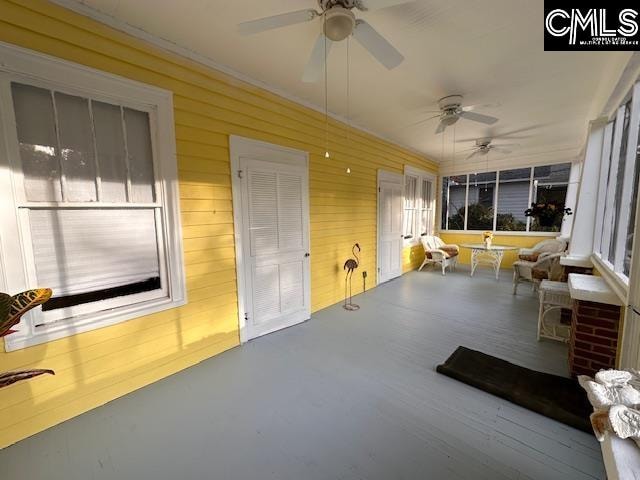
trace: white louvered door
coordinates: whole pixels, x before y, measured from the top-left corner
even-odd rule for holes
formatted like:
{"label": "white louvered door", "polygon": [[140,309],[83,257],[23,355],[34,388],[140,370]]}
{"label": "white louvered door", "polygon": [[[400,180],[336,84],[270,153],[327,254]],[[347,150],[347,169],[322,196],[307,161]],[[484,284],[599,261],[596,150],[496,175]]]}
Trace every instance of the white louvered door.
{"label": "white louvered door", "polygon": [[378,190],[378,283],[382,283],[402,275],[403,221],[403,176],[381,171],[379,175]]}
{"label": "white louvered door", "polygon": [[[290,165],[267,161],[260,155],[260,160],[240,156],[240,166],[242,179],[243,253],[245,284],[244,300],[246,337],[250,339],[304,321],[310,317],[309,284],[310,280],[308,224],[308,186],[306,165]],[[278,155],[275,150],[265,155]]]}

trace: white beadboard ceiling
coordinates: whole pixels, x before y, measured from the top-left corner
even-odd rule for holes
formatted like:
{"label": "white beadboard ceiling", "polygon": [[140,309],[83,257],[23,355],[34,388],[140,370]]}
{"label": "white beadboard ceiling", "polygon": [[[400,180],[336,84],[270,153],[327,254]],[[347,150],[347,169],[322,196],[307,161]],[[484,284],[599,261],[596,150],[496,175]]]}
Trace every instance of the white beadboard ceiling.
{"label": "white beadboard ceiling", "polygon": [[[464,165],[464,159],[475,138],[507,136],[496,143],[520,143],[511,155],[489,154],[490,166],[500,166],[575,160],[583,145],[589,121],[599,115],[631,54],[615,52],[545,52],[543,48],[543,0],[417,0],[411,3],[370,12],[356,12],[387,38],[405,57],[404,63],[390,72],[378,63],[355,41],[350,43],[350,82],[349,115],[352,123],[399,144],[420,152],[441,163],[443,171],[486,168],[487,157],[480,157],[482,165]],[[301,76],[315,39],[321,28],[320,21],[287,27],[247,37],[240,36],[235,27],[240,22],[301,9],[318,7],[315,0],[73,0],[53,0],[72,8],[79,2],[83,11],[93,16],[111,17],[111,24],[134,27],[319,108],[324,108],[324,84],[303,84]],[[477,110],[500,118],[493,127],[462,120],[442,135],[435,135],[436,121],[410,126],[427,117],[441,96],[462,93],[466,104],[500,103],[497,107]],[[347,55],[346,41],[334,45],[328,63],[329,111],[342,117],[347,117],[346,75]]]}

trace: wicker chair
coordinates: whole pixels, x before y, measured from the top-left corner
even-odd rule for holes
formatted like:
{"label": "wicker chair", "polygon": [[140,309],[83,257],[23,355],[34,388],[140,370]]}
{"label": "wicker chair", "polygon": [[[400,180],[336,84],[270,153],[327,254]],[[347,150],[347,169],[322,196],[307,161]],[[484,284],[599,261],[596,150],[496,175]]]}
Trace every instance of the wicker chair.
{"label": "wicker chair", "polygon": [[442,269],[442,275],[445,275],[445,271],[447,267],[451,267],[452,270],[455,270],[459,253],[459,246],[452,244],[445,244],[438,236],[423,236],[421,239],[425,254],[425,259],[419,269],[420,271],[426,264],[440,264]]}
{"label": "wicker chair", "polygon": [[533,284],[533,290],[536,291],[539,285],[542,280],[547,280],[559,281],[562,276],[562,267],[559,262],[565,252],[552,253],[542,252],[537,257],[535,261],[525,260],[521,259],[513,263],[514,274],[513,275],[513,293],[515,296],[519,283],[526,282]]}

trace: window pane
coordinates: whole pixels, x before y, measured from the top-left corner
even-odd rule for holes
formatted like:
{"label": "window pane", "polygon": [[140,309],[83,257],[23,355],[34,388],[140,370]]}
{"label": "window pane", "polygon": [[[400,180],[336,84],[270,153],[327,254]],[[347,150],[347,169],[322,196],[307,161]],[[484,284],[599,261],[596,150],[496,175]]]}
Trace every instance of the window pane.
{"label": "window pane", "polygon": [[624,181],[624,177],[628,144],[629,128],[631,109],[631,100],[624,107],[624,118],[621,139],[619,159],[615,190],[613,227],[608,259],[613,265],[615,258],[615,250],[620,224],[620,208],[622,197],[622,193]]}
{"label": "window pane", "polygon": [[565,203],[567,190],[571,168],[571,163],[564,163],[562,164],[534,167],[534,178],[532,202],[541,206],[547,204],[553,206],[546,215],[537,217],[532,217],[530,231],[541,231],[556,232],[560,231],[564,216],[562,213]]}
{"label": "window pane", "polygon": [[52,100],[50,91],[22,84],[12,83],[11,87],[16,121],[17,133],[20,150],[20,155],[24,177],[24,185],[27,201],[62,201],[61,191],[59,160],[57,154],[57,144]]}
{"label": "window pane", "polygon": [[90,119],[87,99],[55,92],[55,98],[60,140],[62,167],[65,178],[64,189],[64,196],[66,201],[97,201],[95,181],[96,176],[95,167],[95,157],[93,141],[93,134]]}
{"label": "window pane", "polygon": [[155,202],[153,161],[149,120],[149,115],[145,112],[124,108],[124,115],[126,127],[127,141],[127,145],[129,157],[129,167],[131,183],[131,196],[130,201],[140,203],[151,202]]}
{"label": "window pane", "polygon": [[415,222],[415,210],[417,206],[417,200],[416,196],[417,192],[417,177],[409,176],[405,176],[405,205],[403,223],[403,236],[406,238],[411,238],[415,236],[414,228]]}
{"label": "window pane", "polygon": [[[639,134],[636,150],[635,171],[633,183],[632,197],[632,206],[628,226],[628,233],[625,246],[625,253],[623,267],[623,271],[625,275],[629,276],[631,267],[631,259],[635,226],[635,221],[637,205],[638,185],[640,181],[640,136]],[[635,128],[640,128],[640,126],[636,126]]]}
{"label": "window pane", "polygon": [[126,168],[123,127],[120,107],[92,100],[92,108],[95,131],[99,173],[101,181],[101,201],[110,202],[126,202]]}
{"label": "window pane", "polygon": [[432,181],[426,179],[422,181],[422,191],[421,189],[422,197],[422,203],[421,208],[432,208]]}
{"label": "window pane", "polygon": [[464,230],[465,206],[467,175],[458,175],[460,176],[443,177],[442,224],[442,229],[457,230]]}
{"label": "window pane", "polygon": [[468,205],[467,230],[493,230],[494,204],[496,177],[496,172],[487,172],[489,173],[469,174],[469,184]]}
{"label": "window pane", "polygon": [[524,213],[529,206],[529,199],[531,168],[524,168],[522,169],[506,170],[500,172],[498,193],[497,230],[502,231],[526,231],[526,217]]}

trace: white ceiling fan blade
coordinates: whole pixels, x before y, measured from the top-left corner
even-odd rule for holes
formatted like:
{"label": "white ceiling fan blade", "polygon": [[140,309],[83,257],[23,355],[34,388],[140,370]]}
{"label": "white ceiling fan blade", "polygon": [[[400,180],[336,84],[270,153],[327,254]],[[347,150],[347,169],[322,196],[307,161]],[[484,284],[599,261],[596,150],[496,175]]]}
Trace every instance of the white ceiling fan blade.
{"label": "white ceiling fan blade", "polygon": [[328,55],[333,42],[322,33],[320,33],[316,41],[307,64],[304,71],[302,79],[304,83],[314,83],[320,80],[324,72],[326,59]]}
{"label": "white ceiling fan blade", "polygon": [[353,33],[354,38],[373,56],[388,69],[390,70],[401,64],[404,58],[391,44],[366,22],[362,20],[357,20]]}
{"label": "white ceiling fan blade", "polygon": [[519,144],[511,143],[513,144],[504,144],[494,145],[494,147],[502,148],[505,147],[517,147],[521,145]]}
{"label": "white ceiling fan blade", "polygon": [[320,15],[314,10],[310,9],[306,9],[263,18],[240,23],[238,26],[239,33],[243,35],[249,35],[258,33],[269,30],[313,20],[315,18]]}
{"label": "white ceiling fan blade", "polygon": [[491,150],[496,152],[504,154],[509,154],[513,152],[511,150],[500,147],[492,147]]}
{"label": "white ceiling fan blade", "polygon": [[477,155],[478,155],[479,151],[477,150],[475,151],[466,157],[466,160],[468,160],[472,158]]}
{"label": "white ceiling fan blade", "polygon": [[402,4],[411,3],[416,0],[361,0],[362,6],[365,8],[360,8],[360,10],[370,11],[373,10],[380,9]]}
{"label": "white ceiling fan blade", "polygon": [[435,132],[437,134],[439,134],[445,131],[446,125],[442,122],[440,122]]}
{"label": "white ceiling fan blade", "polygon": [[458,114],[463,118],[481,123],[490,125],[495,123],[499,120],[497,118],[482,114],[474,112],[470,112],[464,111]]}
{"label": "white ceiling fan blade", "polygon": [[475,110],[479,108],[496,108],[501,106],[501,104],[497,102],[496,103],[482,104],[469,105],[464,107],[462,107],[462,110],[466,112]]}
{"label": "white ceiling fan blade", "polygon": [[408,128],[416,126],[427,122],[436,118],[438,118],[440,117],[440,113],[439,115],[433,116],[425,119],[419,120],[419,121],[406,126],[406,127],[403,128]]}

